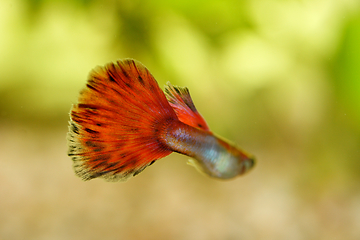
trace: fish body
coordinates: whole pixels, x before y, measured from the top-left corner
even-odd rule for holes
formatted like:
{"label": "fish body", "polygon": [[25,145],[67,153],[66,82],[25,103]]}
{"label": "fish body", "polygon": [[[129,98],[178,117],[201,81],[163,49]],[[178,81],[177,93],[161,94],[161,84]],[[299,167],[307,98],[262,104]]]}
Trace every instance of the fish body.
{"label": "fish body", "polygon": [[254,164],[254,160],[246,154],[225,141],[206,131],[192,127],[179,121],[178,121],[171,124],[164,135],[164,139],[165,143],[172,151],[187,155],[197,160],[196,162],[198,169],[212,177],[224,179],[232,178],[242,174],[249,170]]}
{"label": "fish body", "polygon": [[174,87],[169,82],[163,93],[152,74],[139,62],[132,59],[125,59],[99,67],[91,72],[85,89],[81,91],[78,103],[74,105],[70,113],[70,123],[68,137],[68,154],[73,160],[75,173],[84,180],[89,180],[97,177],[101,177],[108,181],[123,181],[138,174],[157,160],[166,156],[173,152],[177,152],[193,158],[196,168],[211,177],[222,179],[228,179],[241,175],[251,169],[254,165],[254,158],[226,141],[221,139],[213,134],[193,103],[188,88]]}

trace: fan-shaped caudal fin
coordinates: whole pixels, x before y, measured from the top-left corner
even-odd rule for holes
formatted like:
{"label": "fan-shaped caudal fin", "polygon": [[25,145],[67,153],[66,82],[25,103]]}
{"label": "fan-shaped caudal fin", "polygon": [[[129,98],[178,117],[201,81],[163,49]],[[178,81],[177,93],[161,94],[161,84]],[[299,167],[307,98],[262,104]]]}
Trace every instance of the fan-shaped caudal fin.
{"label": "fan-shaped caudal fin", "polygon": [[72,157],[76,174],[84,180],[101,177],[109,181],[124,180],[139,173],[156,160],[173,152],[159,141],[157,132],[165,125],[178,120],[176,115],[151,73],[141,63],[131,59],[121,61],[108,64],[104,67],[98,67],[90,73],[86,88],[81,91],[78,104],[74,105],[70,113],[71,117],[68,138],[68,155]]}
{"label": "fan-shaped caudal fin", "polygon": [[168,100],[171,106],[175,110],[176,114],[180,121],[184,123],[193,127],[198,128],[210,132],[210,130],[206,122],[197,110],[191,98],[188,88],[184,88],[172,85],[169,81],[165,87],[165,93]]}

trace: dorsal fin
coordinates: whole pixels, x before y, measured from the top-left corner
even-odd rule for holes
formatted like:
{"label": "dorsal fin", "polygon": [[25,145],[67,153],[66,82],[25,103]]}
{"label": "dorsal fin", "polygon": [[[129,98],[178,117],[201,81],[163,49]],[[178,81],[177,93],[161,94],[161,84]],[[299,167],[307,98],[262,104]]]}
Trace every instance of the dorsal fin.
{"label": "dorsal fin", "polygon": [[204,130],[210,133],[210,130],[206,122],[197,110],[191,98],[188,88],[184,87],[173,86],[169,81],[165,87],[165,94],[171,106],[174,110],[179,120],[184,123],[193,127]]}
{"label": "dorsal fin", "polygon": [[71,118],[68,136],[68,142],[69,146],[68,155],[72,157],[76,174],[84,180],[101,177],[109,181],[119,181],[124,180],[139,173],[156,160],[166,156],[172,152],[159,141],[157,132],[159,127],[163,124],[178,120],[176,115],[156,81],[149,71],[140,62],[130,59],[126,59],[115,63],[110,63],[103,67],[98,67],[90,73],[86,87],[81,93],[77,104],[73,106],[70,114]]}

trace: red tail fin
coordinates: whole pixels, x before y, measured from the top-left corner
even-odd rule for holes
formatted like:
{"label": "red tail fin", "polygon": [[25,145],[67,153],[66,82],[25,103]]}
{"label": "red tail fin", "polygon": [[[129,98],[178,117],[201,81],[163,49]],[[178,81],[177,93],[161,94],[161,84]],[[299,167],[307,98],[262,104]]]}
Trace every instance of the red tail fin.
{"label": "red tail fin", "polygon": [[164,94],[151,74],[141,63],[130,59],[108,64],[104,67],[99,67],[91,72],[88,80],[87,87],[81,93],[77,104],[73,106],[70,114],[71,118],[68,136],[69,148],[68,155],[72,157],[76,174],[84,180],[89,180],[96,177],[102,177],[109,181],[125,180],[130,177],[139,173],[156,160],[166,156],[172,152],[159,141],[157,131],[167,121],[177,120],[177,116],[169,104]]}

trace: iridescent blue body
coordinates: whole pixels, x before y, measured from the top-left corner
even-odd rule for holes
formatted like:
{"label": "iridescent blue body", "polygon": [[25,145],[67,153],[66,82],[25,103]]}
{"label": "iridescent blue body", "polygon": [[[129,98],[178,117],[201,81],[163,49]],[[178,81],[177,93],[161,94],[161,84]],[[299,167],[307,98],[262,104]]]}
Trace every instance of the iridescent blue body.
{"label": "iridescent blue body", "polygon": [[161,135],[163,143],[173,151],[189,156],[196,160],[197,167],[206,174],[212,177],[224,179],[228,179],[243,174],[252,168],[255,162],[253,157],[252,157],[209,132],[192,127],[179,121],[173,121],[166,127]]}

